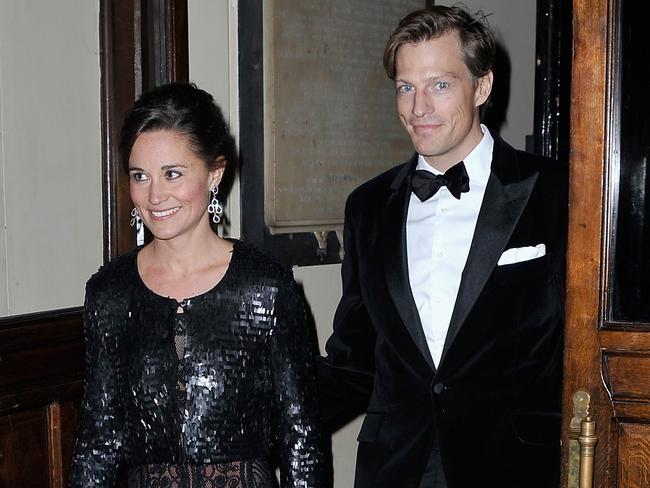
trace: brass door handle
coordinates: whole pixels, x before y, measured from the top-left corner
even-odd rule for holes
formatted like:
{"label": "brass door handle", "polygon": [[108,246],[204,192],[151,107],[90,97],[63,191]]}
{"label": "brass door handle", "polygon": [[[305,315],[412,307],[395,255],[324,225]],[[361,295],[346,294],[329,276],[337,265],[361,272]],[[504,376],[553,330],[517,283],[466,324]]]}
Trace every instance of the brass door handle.
{"label": "brass door handle", "polygon": [[576,487],[581,488],[592,488],[593,484],[593,476],[594,456],[595,446],[597,442],[596,429],[596,423],[591,417],[589,413],[590,407],[590,398],[589,394],[583,391],[577,391],[573,397],[573,403],[574,407],[573,416],[570,423],[570,432],[568,487],[572,488]]}
{"label": "brass door handle", "polygon": [[578,442],[580,446],[579,486],[579,488],[592,488],[593,484],[593,478],[594,456],[595,446],[597,442],[596,429],[596,422],[588,415],[581,423],[581,431],[578,437]]}

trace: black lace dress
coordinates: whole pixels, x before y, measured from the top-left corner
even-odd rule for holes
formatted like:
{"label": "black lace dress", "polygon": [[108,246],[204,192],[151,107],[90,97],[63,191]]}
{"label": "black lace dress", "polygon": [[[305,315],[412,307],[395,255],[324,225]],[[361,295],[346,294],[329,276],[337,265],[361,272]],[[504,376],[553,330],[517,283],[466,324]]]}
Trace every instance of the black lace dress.
{"label": "black lace dress", "polygon": [[313,362],[313,338],[307,325],[304,304],[291,272],[250,247],[235,240],[230,266],[218,286],[183,303],[151,292],[142,281],[137,270],[137,249],[103,266],[87,283],[84,316],[86,343],[86,378],[81,423],[73,456],[70,487],[113,488],[120,466],[127,466],[129,488],[270,488],[276,486],[269,459],[278,464],[281,488],[316,488],[322,485],[323,470]]}

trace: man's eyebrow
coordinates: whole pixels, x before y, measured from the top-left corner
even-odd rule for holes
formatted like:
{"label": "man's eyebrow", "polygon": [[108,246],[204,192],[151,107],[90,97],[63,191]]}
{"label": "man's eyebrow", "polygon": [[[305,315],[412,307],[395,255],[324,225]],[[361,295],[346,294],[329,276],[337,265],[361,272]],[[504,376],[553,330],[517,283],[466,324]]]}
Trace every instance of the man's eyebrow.
{"label": "man's eyebrow", "polygon": [[[442,78],[450,78],[457,79],[461,78],[455,73],[451,72],[445,72],[443,73],[435,74],[425,78],[426,82],[436,81]],[[411,82],[404,80],[400,78],[396,78],[394,83],[398,83],[412,84]]]}

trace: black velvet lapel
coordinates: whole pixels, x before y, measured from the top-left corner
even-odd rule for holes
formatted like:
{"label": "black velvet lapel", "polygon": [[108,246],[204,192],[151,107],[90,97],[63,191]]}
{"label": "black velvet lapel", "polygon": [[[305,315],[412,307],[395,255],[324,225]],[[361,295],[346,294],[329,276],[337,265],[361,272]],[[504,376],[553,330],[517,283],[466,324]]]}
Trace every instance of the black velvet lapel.
{"label": "black velvet lapel", "polygon": [[389,291],[402,320],[408,331],[429,365],[435,372],[435,367],[429,349],[414,299],[411,290],[408,274],[408,265],[406,243],[406,220],[410,195],[409,186],[409,176],[417,164],[417,153],[397,175],[391,186],[392,191],[383,214],[382,228],[383,258],[385,265],[386,280]]}
{"label": "black velvet lapel", "polygon": [[460,286],[442,354],[441,365],[448,350],[486,284],[512,234],[527,203],[538,176],[538,172],[521,172],[516,151],[496,136],[494,136],[493,162],[467,261],[463,271]]}

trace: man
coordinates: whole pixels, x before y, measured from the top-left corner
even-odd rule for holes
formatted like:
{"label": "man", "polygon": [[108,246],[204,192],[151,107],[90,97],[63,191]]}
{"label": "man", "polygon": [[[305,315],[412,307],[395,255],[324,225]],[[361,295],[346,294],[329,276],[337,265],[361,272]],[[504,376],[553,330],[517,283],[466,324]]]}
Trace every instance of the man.
{"label": "man", "polygon": [[355,487],[390,488],[557,487],[559,483],[560,404],[568,175],[565,165],[516,150],[480,124],[480,107],[489,100],[493,79],[494,37],[484,23],[458,7],[437,6],[405,16],[388,41],[383,59],[389,77],[395,81],[398,114],[417,152],[411,160],[363,184],[350,195],[346,207],[344,239],[346,254],[342,267],[343,295],[335,316],[334,331],[319,369],[323,415],[330,426],[338,425],[363,408],[367,412],[359,435]]}

